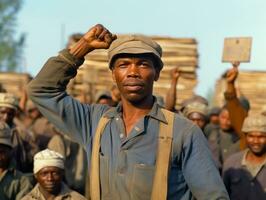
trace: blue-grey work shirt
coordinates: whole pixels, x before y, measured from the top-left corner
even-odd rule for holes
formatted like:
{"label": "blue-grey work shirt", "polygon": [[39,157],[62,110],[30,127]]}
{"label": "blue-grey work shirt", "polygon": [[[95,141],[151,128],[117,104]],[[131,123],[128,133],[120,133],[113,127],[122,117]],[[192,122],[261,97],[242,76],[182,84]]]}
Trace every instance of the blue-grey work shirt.
{"label": "blue-grey work shirt", "polygon": [[[122,108],[120,104],[114,109],[105,115],[111,119],[104,130],[101,140],[100,157],[100,175],[101,195],[102,199],[125,200],[129,199],[134,200],[140,199],[141,200],[150,199],[156,159],[157,142],[159,126],[160,122],[165,122],[165,118],[158,105],[155,101],[150,113],[136,123],[130,134],[126,137],[122,115]],[[80,143],[85,147],[89,162],[91,155],[92,143],[99,120],[110,107],[102,105],[88,105],[82,104],[65,93],[67,82],[76,75],[77,69],[83,61],[76,59],[65,50],[60,52],[59,56],[50,58],[36,77],[28,86],[28,93],[30,97],[44,115],[61,130]],[[187,200],[195,197],[199,200],[224,199],[229,199],[225,187],[212,159],[206,139],[199,128],[184,118],[176,114],[174,122],[173,145],[168,182],[168,199],[178,199]]]}

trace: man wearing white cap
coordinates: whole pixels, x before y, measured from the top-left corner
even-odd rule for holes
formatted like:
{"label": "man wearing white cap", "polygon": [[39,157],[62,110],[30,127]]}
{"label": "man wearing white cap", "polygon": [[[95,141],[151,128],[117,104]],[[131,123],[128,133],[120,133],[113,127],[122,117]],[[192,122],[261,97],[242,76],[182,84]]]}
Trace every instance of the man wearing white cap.
{"label": "man wearing white cap", "polygon": [[11,141],[11,131],[7,124],[0,122],[0,200],[19,200],[32,189],[32,186],[29,179],[25,176],[18,170],[14,167],[12,160],[12,153],[13,147]]}
{"label": "man wearing white cap", "polygon": [[58,200],[85,200],[85,197],[76,192],[71,190],[63,183],[64,169],[64,159],[62,155],[52,150],[47,149],[37,153],[34,157],[34,174],[37,181],[36,185],[31,192],[26,195],[22,200],[31,200],[35,199],[42,200],[51,200],[49,199]]}
{"label": "man wearing white cap", "polygon": [[234,200],[238,199],[245,200],[262,200],[266,199],[266,116],[260,114],[256,115],[250,115],[246,117],[243,124],[242,131],[245,135],[246,139],[247,149],[233,155],[227,159],[224,165],[223,174],[223,178],[229,194],[230,195],[230,199]]}

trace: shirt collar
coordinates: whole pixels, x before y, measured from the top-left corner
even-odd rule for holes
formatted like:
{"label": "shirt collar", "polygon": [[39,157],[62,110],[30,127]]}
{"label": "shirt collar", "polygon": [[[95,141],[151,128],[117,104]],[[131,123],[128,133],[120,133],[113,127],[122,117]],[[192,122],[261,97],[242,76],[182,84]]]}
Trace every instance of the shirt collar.
{"label": "shirt collar", "polygon": [[[249,151],[249,149],[246,149],[244,152],[241,162],[242,167],[243,166],[247,166],[248,164],[246,159],[247,155],[247,154]],[[265,165],[266,167],[266,160],[265,158],[263,165],[261,166]]]}
{"label": "shirt collar", "polygon": [[[162,107],[158,104],[156,97],[154,97],[154,102],[152,108],[148,114],[145,116],[153,118],[159,121],[161,121],[165,123],[167,123],[166,119],[164,115],[161,110]],[[104,113],[104,117],[111,118],[109,119],[116,117],[118,115],[120,115],[121,117],[122,111],[122,106],[121,102],[115,107],[113,107],[106,111],[108,112]]]}

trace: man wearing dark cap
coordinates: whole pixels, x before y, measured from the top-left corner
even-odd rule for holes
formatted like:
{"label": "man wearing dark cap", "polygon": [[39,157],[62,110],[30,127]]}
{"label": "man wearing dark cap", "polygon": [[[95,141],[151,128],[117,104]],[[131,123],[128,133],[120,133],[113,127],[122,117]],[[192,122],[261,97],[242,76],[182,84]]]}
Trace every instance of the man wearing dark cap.
{"label": "man wearing dark cap", "polygon": [[[36,104],[44,115],[60,129],[85,146],[90,167],[91,200],[108,199],[124,200],[131,199],[156,199],[160,200],[167,199],[191,199],[195,197],[199,199],[228,199],[227,193],[212,159],[207,143],[200,129],[188,120],[162,108],[157,104],[156,99],[152,94],[154,81],[158,80],[163,64],[161,59],[162,51],[161,47],[149,38],[141,35],[132,35],[116,39],[103,25],[96,25],[88,31],[78,43],[69,49],[61,51],[57,57],[50,58],[36,78],[29,84],[28,91],[30,97]],[[95,49],[102,49],[109,48],[109,66],[112,71],[112,76],[121,94],[121,102],[115,109],[105,105],[83,105],[65,93],[67,83],[75,76],[78,68],[82,63],[85,55]]]}
{"label": "man wearing dark cap", "polygon": [[12,162],[12,152],[13,148],[11,138],[11,130],[8,126],[8,125],[2,122],[0,122],[0,199],[3,200],[19,200],[26,194],[31,190],[32,186],[29,179],[25,176],[18,170],[17,170]]}

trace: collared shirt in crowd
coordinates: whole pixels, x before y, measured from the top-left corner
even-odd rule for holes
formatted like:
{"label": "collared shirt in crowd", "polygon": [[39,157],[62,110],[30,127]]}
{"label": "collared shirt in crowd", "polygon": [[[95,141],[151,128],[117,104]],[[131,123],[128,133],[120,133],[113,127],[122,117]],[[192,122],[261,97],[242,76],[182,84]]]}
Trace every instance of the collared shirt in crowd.
{"label": "collared shirt in crowd", "polygon": [[251,163],[247,163],[246,157],[248,150],[247,150],[236,153],[227,159],[224,165],[223,175],[224,182],[228,191],[231,200],[239,200],[237,199],[246,200],[262,200],[266,199],[266,159],[262,164],[251,167]]}

